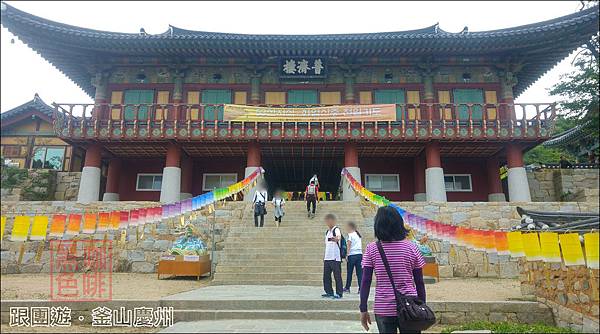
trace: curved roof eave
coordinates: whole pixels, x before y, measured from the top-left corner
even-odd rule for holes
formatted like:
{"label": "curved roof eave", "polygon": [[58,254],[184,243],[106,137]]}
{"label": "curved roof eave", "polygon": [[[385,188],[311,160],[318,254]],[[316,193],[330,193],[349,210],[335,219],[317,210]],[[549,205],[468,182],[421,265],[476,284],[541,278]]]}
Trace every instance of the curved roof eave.
{"label": "curved roof eave", "polygon": [[[2,2],[2,25],[62,72],[91,96],[95,90],[90,82],[91,77],[81,60],[89,63],[108,55],[127,56],[147,55],[160,57],[169,56],[228,56],[256,57],[294,55],[300,52],[322,56],[357,56],[361,57],[382,56],[428,56],[440,53],[453,56],[472,55],[494,55],[503,56],[515,54],[525,61],[514,90],[517,96],[568,55],[587,41],[594,34],[598,32],[598,6],[554,19],[516,27],[488,31],[451,33],[441,30],[437,24],[426,28],[396,32],[344,34],[300,35],[270,35],[221,33],[187,30],[171,26],[162,34],[121,33],[89,29],[56,22],[24,12]],[[381,48],[383,42],[387,47]]]}

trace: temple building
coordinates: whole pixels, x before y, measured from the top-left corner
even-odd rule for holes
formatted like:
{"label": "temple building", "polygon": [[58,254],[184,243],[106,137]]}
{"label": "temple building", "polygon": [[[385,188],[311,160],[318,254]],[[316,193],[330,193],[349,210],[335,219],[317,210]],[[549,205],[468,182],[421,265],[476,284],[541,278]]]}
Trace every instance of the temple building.
{"label": "temple building", "polygon": [[[436,25],[411,31],[351,34],[297,35],[262,35],[219,33],[189,30],[171,26],[162,34],[106,32],[68,25],[33,16],[2,2],[2,25],[93,97],[95,103],[54,103],[54,130],[62,140],[86,151],[78,200],[85,202],[99,200],[148,200],[169,202],[196,195],[240,180],[255,167],[263,166],[269,187],[302,192],[312,174],[318,174],[322,190],[340,195],[341,200],[357,199],[341,180],[340,171],[345,167],[369,189],[394,201],[531,201],[523,161],[523,152],[551,138],[556,104],[545,102],[518,104],[513,101],[546,72],[598,32],[598,7],[542,22],[492,31],[450,33]],[[498,167],[508,164],[508,187],[503,190]],[[101,171],[107,169],[105,188]]]}

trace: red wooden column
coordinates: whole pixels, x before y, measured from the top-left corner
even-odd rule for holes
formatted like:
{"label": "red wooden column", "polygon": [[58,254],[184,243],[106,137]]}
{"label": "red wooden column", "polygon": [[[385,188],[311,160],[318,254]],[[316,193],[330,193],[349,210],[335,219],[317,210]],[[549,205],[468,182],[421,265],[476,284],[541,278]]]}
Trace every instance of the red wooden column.
{"label": "red wooden column", "polygon": [[502,190],[502,185],[499,170],[500,164],[497,156],[492,156],[486,160],[486,164],[488,184],[488,202],[505,202],[506,200],[505,196]]}
{"label": "red wooden column", "polygon": [[193,169],[193,160],[185,154],[181,160],[181,193],[180,198],[183,199],[192,198]]}
{"label": "red wooden column", "polygon": [[[249,142],[248,145],[247,161],[247,165],[245,169],[245,173],[244,177],[248,177],[255,171],[257,167],[261,167],[261,155],[260,144],[257,142]],[[254,194],[255,190],[253,187],[244,198],[247,201],[252,201]],[[266,171],[267,173],[270,171]]]}
{"label": "red wooden column", "polygon": [[426,195],[425,176],[425,163],[423,155],[419,155],[414,158],[414,179],[415,183],[414,184],[415,190],[414,197],[414,201],[427,201]]}
{"label": "red wooden column", "polygon": [[444,172],[441,166],[441,161],[439,143],[437,142],[431,142],[426,145],[425,149],[426,163],[427,167],[425,171],[426,195],[427,201],[443,202],[447,202],[444,179]]}
{"label": "red wooden column", "polygon": [[163,170],[160,200],[161,202],[170,203],[175,202],[180,200],[181,184],[181,170],[180,166],[181,162],[181,149],[176,143],[170,143],[167,148],[165,168]]}
{"label": "red wooden column", "polygon": [[81,179],[78,194],[78,202],[85,203],[93,202],[99,200],[100,183],[101,173],[101,160],[102,146],[96,143],[90,145],[86,150],[84,165],[81,175]]}
{"label": "red wooden column", "polygon": [[119,193],[119,177],[121,170],[121,160],[117,158],[109,159],[105,194],[104,192],[102,201],[119,201],[120,198]]}
{"label": "red wooden column", "polygon": [[[362,178],[361,173],[358,162],[358,153],[357,144],[354,142],[346,142],[344,146],[344,166],[349,173],[357,180],[359,184],[362,184]],[[357,201],[359,198],[350,187],[350,184],[344,180],[342,186],[343,187],[342,198],[343,201]]]}
{"label": "red wooden column", "polygon": [[508,143],[506,147],[506,155],[508,167],[507,178],[508,176],[508,184],[509,202],[530,202],[531,200],[530,191],[526,171],[524,167],[522,147],[516,143]]}

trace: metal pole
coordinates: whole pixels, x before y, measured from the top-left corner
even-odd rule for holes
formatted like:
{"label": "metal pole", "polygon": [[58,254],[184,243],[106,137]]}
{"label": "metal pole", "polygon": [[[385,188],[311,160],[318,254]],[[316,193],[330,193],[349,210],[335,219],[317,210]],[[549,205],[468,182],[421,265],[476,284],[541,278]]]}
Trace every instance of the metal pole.
{"label": "metal pole", "polygon": [[[216,205],[216,199],[213,205],[214,207],[213,213],[213,217],[211,227],[211,240],[212,238],[211,247],[211,277],[213,277],[215,269],[215,249],[216,245],[215,240],[215,232],[216,214],[216,210],[217,206]],[[213,188],[213,194],[215,194],[215,192],[216,188]]]}

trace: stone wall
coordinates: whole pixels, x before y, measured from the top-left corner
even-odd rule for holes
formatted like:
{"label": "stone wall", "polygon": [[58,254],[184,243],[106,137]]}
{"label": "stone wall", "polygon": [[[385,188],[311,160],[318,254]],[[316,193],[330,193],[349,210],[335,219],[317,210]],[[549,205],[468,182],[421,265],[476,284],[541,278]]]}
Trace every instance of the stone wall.
{"label": "stone wall", "polygon": [[559,327],[569,328],[582,332],[598,332],[599,328],[598,318],[599,314],[599,269],[589,269],[584,266],[566,266],[562,263],[545,263],[540,261],[530,262],[521,259],[520,265],[521,269],[520,280],[523,294],[534,294],[538,300],[551,308],[556,322]]}
{"label": "stone wall", "polygon": [[[450,202],[446,203],[426,202],[398,202],[397,204],[406,210],[427,218],[459,226],[481,229],[506,230],[519,223],[520,218],[516,210],[518,205],[530,210],[551,211],[580,212],[598,212],[598,202],[532,202],[526,203],[494,202]],[[479,251],[470,250],[463,247],[436,240],[429,240],[428,244],[431,248],[439,266],[440,276],[444,278],[459,277],[517,278],[519,274],[519,269],[517,261],[507,256],[500,256]],[[364,207],[363,216],[371,221],[375,211],[369,207]]]}
{"label": "stone wall", "polygon": [[81,172],[58,172],[56,176],[56,185],[53,199],[60,201],[76,201],[77,199],[79,187],[81,176]]}
{"label": "stone wall", "polygon": [[[2,201],[2,215],[8,217],[5,235],[2,242],[1,261],[1,273],[27,273],[48,272],[50,267],[49,262],[50,256],[49,241],[44,241],[44,247],[40,260],[36,261],[36,253],[41,241],[26,241],[25,250],[21,263],[18,263],[20,248],[23,243],[10,241],[10,232],[12,228],[12,217],[21,214],[25,214],[82,213],[88,211],[126,210],[156,204],[152,202],[96,202],[85,205],[74,202],[63,201],[45,202],[40,201],[32,202],[16,202]],[[139,228],[137,232],[135,226],[127,229],[126,240],[124,244],[119,243],[121,231],[110,231],[106,234],[108,240],[113,240],[113,270],[117,272],[155,272],[160,255],[165,254],[171,247],[176,238],[184,231],[179,221],[168,219],[156,224],[149,224]],[[243,202],[228,202],[222,207],[217,209],[214,214],[210,214],[205,210],[196,215],[186,217],[186,222],[190,221],[199,233],[209,249],[212,245],[211,230],[214,216],[215,225],[215,263],[218,263],[219,255],[223,247],[223,242],[227,234],[230,223],[241,218],[247,204]],[[92,238],[99,240],[104,238],[105,233],[95,233]],[[89,239],[86,235],[80,234],[81,239]],[[69,235],[64,237],[69,240]]]}
{"label": "stone wall", "polygon": [[563,201],[583,201],[598,202],[599,169],[542,169],[544,168],[526,172],[528,179],[532,200],[536,202]]}

